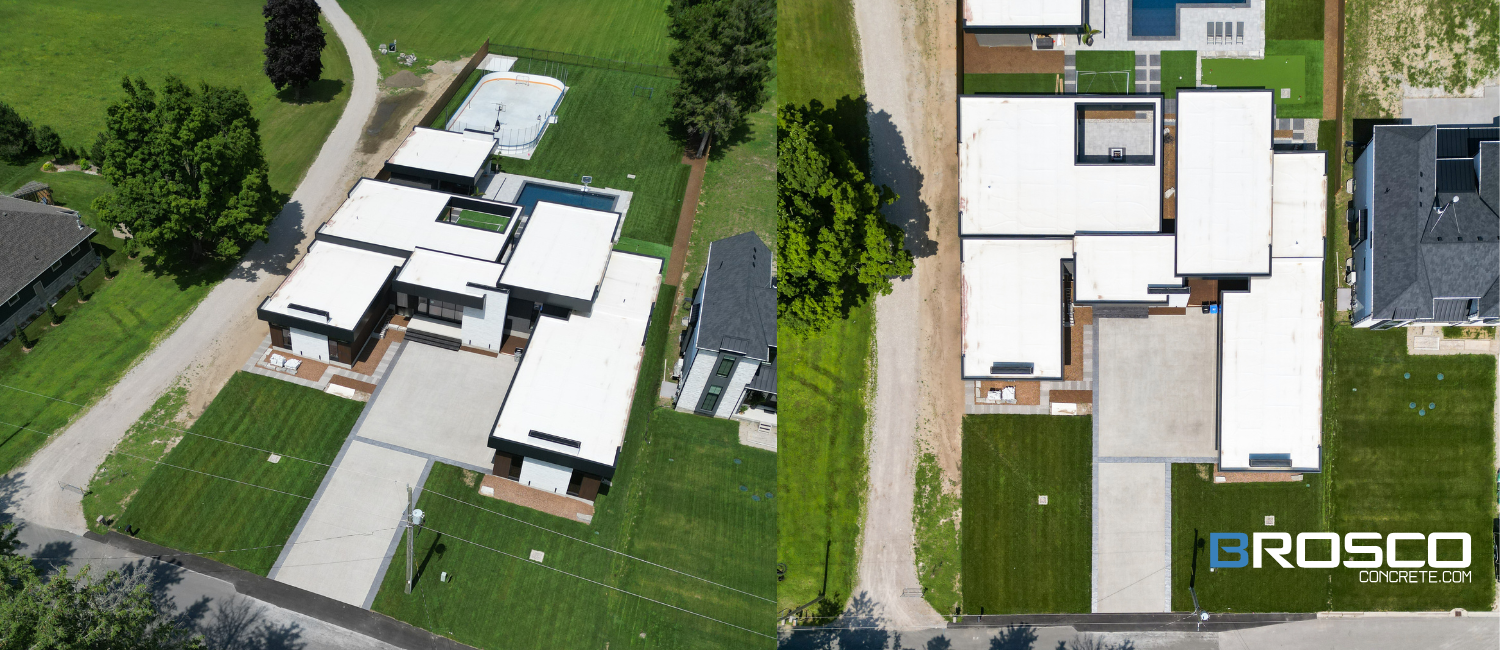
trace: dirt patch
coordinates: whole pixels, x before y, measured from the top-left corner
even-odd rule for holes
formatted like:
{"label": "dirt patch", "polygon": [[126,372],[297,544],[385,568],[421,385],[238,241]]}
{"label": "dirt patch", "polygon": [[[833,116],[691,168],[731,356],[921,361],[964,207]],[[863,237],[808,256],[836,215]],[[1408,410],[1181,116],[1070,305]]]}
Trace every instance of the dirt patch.
{"label": "dirt patch", "polygon": [[1336,120],[1338,115],[1338,103],[1341,99],[1343,65],[1341,60],[1343,41],[1343,15],[1342,11],[1344,4],[1342,0],[1325,0],[1324,31],[1324,72],[1323,95],[1323,118],[1327,120]]}
{"label": "dirt patch", "polygon": [[410,70],[403,70],[383,80],[383,85],[389,88],[415,88],[423,85],[423,80]]}
{"label": "dirt patch", "polygon": [[980,381],[976,396],[976,400],[984,398],[988,395],[990,390],[1002,390],[1007,387],[1015,388],[1015,405],[1040,405],[1041,401],[1040,381]]}
{"label": "dirt patch", "polygon": [[371,154],[378,152],[385,144],[396,141],[409,129],[401,129],[407,117],[413,114],[415,109],[422,105],[427,93],[420,91],[408,91],[386,96],[381,99],[361,135],[360,153]]}
{"label": "dirt patch", "polygon": [[1437,0],[1401,0],[1390,2],[1360,0],[1347,5],[1348,82],[1361,103],[1375,106],[1384,115],[1401,115],[1401,100],[1414,90],[1424,96],[1468,96],[1500,71],[1500,35],[1494,3],[1478,0],[1443,1]]}
{"label": "dirt patch", "polygon": [[1065,65],[1063,50],[1042,51],[1034,50],[1029,47],[985,47],[978,45],[974,34],[965,33],[963,37],[964,45],[964,72],[969,74],[986,73],[1063,73]]}

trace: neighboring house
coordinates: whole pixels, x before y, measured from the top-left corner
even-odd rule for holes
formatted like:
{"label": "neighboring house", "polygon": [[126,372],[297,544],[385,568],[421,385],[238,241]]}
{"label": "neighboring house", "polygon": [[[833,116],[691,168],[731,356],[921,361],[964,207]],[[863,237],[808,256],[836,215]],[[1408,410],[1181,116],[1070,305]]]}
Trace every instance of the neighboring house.
{"label": "neighboring house", "polygon": [[48,184],[35,181],[30,181],[14,192],[10,193],[12,197],[34,202],[52,205],[53,203],[51,190]]}
{"label": "neighboring house", "polygon": [[1347,215],[1353,252],[1351,321],[1355,327],[1381,330],[1408,325],[1500,325],[1500,180],[1500,127],[1489,125],[1462,126],[1394,124],[1384,121],[1355,131],[1364,137],[1356,141],[1353,197]]}
{"label": "neighboring house", "polygon": [[417,126],[382,167],[381,177],[393,183],[465,195],[473,194],[488,163],[494,143],[492,134],[475,132],[453,132]]}
{"label": "neighboring house", "polygon": [[774,413],[776,401],[776,293],[772,280],[772,254],[754,231],[711,242],[707,264],[694,295],[688,329],[683,333],[681,378],[674,401],[677,410],[726,419],[736,414],[742,405],[759,407]]}
{"label": "neighboring house", "polygon": [[[1160,96],[1014,95],[962,96],[959,101],[959,220],[962,302],[962,378],[977,384],[1064,379],[1064,367],[1071,364],[1075,306],[1091,306],[1093,318],[1145,318],[1155,309],[1179,314],[1196,287],[1209,294],[1203,305],[1219,304],[1217,440],[1219,470],[1317,471],[1321,463],[1322,327],[1322,273],[1326,208],[1325,153],[1273,149],[1273,96],[1269,90],[1181,89],[1174,107]],[[1175,118],[1175,138],[1166,144],[1162,136],[1167,117]],[[1163,166],[1176,167],[1175,187],[1164,186]]]}
{"label": "neighboring house", "polygon": [[83,225],[77,211],[11,197],[0,197],[0,341],[13,337],[17,325],[24,325],[100,263],[100,258],[89,243],[96,231]]}

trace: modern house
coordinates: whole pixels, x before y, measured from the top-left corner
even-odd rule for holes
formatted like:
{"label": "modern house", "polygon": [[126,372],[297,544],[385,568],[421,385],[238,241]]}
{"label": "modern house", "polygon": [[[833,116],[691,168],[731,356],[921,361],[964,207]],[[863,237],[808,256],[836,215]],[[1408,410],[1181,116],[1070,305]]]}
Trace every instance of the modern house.
{"label": "modern house", "polygon": [[[1204,311],[1218,304],[1216,443],[1220,470],[1317,471],[1321,464],[1322,326],[1322,272],[1327,190],[1324,152],[1273,150],[1273,98],[1270,90],[1181,89],[1172,116],[1162,96],[1016,95],[961,96],[959,104],[962,379],[977,382],[1064,380],[1064,367],[1074,365],[1075,309],[1089,306],[1093,318],[1146,318],[1154,309],[1183,313],[1190,293],[1207,292]],[[1175,167],[1175,180],[1162,172]],[[1163,138],[1169,124],[1175,137]]]}
{"label": "modern house", "polygon": [[23,326],[40,313],[62,293],[100,264],[100,257],[89,243],[96,231],[82,224],[80,215],[72,210],[17,198],[0,196],[0,341],[14,336],[17,326]]}
{"label": "modern house", "polygon": [[964,31],[976,34],[980,45],[1029,45],[1029,39],[1005,39],[1006,35],[1081,34],[1089,21],[1089,0],[963,0]]}
{"label": "modern house", "polygon": [[689,322],[681,343],[681,377],[674,400],[676,410],[723,418],[734,416],[743,404],[774,412],[776,401],[776,293],[772,278],[772,255],[760,238],[752,231],[710,243],[709,259],[694,295]]}
{"label": "modern house", "polygon": [[1355,327],[1380,330],[1411,325],[1500,325],[1500,127],[1493,125],[1422,125],[1379,123],[1355,131],[1365,137],[1356,140],[1353,199],[1346,212],[1353,252],[1352,267],[1347,273],[1354,291],[1351,320]]}
{"label": "modern house", "polygon": [[465,195],[473,195],[488,164],[494,141],[490,134],[475,132],[454,132],[417,126],[413,130],[383,167],[381,176],[393,183]]}

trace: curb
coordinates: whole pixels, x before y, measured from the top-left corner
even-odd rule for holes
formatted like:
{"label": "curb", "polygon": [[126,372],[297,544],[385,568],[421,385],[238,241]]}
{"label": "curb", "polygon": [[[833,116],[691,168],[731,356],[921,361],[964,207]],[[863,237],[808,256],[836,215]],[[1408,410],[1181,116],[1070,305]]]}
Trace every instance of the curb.
{"label": "curb", "polygon": [[1081,632],[1110,632],[1183,631],[1216,632],[1245,629],[1290,622],[1316,620],[1319,615],[1311,613],[1251,613],[1211,614],[1207,621],[1199,621],[1192,613],[1177,612],[1173,613],[1061,614],[1032,614],[963,616],[964,621],[948,623],[948,629],[1020,626],[1039,627],[1069,626]]}

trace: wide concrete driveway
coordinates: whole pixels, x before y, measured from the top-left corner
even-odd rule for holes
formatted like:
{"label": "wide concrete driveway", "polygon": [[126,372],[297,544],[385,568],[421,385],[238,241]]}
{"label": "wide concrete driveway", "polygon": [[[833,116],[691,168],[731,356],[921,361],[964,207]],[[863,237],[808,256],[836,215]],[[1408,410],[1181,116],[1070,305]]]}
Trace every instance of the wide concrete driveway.
{"label": "wide concrete driveway", "polygon": [[1217,343],[1217,316],[1192,313],[1185,315],[1159,315],[1144,319],[1098,318],[1098,373],[1094,409],[1099,428],[1096,455],[1103,457],[1210,458],[1216,456],[1215,439]]}
{"label": "wide concrete driveway", "polygon": [[441,461],[477,469],[491,468],[494,452],[485,445],[518,364],[514,356],[491,357],[471,352],[451,351],[421,344],[407,343],[381,387],[357,433],[361,439],[396,446]]}

